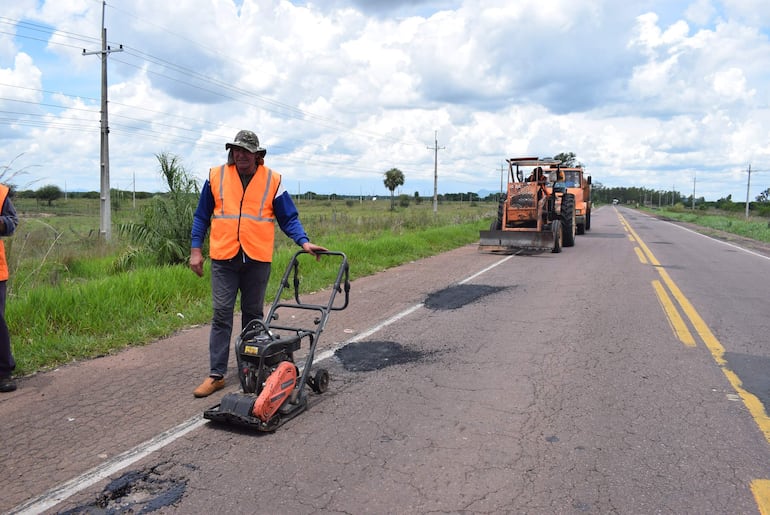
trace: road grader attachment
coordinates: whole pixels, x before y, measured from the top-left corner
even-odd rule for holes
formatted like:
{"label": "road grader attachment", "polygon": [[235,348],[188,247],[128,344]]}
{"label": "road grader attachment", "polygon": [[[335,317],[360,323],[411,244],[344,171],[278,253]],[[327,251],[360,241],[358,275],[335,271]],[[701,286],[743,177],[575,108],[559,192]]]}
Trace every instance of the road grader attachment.
{"label": "road grader attachment", "polygon": [[509,177],[506,191],[501,197],[496,218],[492,222],[488,231],[480,231],[479,251],[512,254],[517,253],[561,252],[562,247],[574,246],[576,232],[574,195],[561,188],[548,188],[551,171],[556,173],[555,179],[564,179],[559,170],[560,161],[553,159],[542,159],[535,157],[508,158]]}

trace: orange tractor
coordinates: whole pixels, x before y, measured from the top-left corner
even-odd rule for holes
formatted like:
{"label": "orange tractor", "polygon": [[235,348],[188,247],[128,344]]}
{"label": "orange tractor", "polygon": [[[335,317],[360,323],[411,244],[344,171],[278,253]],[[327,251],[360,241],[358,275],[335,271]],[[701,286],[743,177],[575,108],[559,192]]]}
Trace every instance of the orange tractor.
{"label": "orange tractor", "polygon": [[[581,235],[590,229],[592,204],[591,197],[591,176],[585,176],[584,171],[582,167],[568,167],[552,166],[549,170],[549,177],[546,190],[550,193],[553,188],[573,195],[575,199],[575,210],[576,234]],[[563,181],[558,180],[558,174],[563,172]]]}
{"label": "orange tractor", "polygon": [[559,187],[549,187],[549,179],[565,179],[559,168],[561,162],[557,160],[523,157],[507,159],[509,167],[509,178],[506,191],[499,202],[497,216],[487,231],[480,231],[480,240],[479,249],[483,251],[504,253],[541,252],[549,250],[555,253],[561,252],[562,247],[574,246],[576,230],[575,195]]}

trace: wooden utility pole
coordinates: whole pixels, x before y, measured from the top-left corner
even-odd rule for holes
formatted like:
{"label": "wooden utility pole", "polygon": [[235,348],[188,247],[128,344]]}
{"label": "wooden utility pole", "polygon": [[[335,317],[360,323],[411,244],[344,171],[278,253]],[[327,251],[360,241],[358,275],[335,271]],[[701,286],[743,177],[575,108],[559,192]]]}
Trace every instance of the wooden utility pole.
{"label": "wooden utility pole", "polygon": [[435,215],[437,212],[437,153],[439,149],[445,149],[445,147],[438,147],[437,138],[437,131],[434,131],[434,147],[425,147],[434,150],[434,183],[433,206],[433,211]]}
{"label": "wooden utility pole", "polygon": [[100,51],[87,51],[83,48],[83,55],[99,55],[101,60],[101,133],[100,156],[100,176],[101,180],[100,205],[100,235],[105,241],[109,242],[111,238],[111,211],[109,165],[109,143],[108,106],[107,93],[108,88],[107,73],[107,58],[110,53],[123,51],[122,43],[118,49],[111,49],[107,44],[106,30],[104,26],[106,1],[102,2],[102,47]]}

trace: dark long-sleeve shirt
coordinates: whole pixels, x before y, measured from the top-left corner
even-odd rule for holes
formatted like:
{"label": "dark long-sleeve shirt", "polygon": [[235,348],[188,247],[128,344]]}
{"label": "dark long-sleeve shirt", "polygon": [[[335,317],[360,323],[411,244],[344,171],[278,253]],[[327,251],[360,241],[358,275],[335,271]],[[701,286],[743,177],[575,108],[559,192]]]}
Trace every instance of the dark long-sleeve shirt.
{"label": "dark long-sleeve shirt", "polygon": [[14,206],[9,196],[7,196],[2,206],[2,210],[0,212],[0,221],[2,221],[2,227],[0,227],[0,236],[11,236],[15,231],[18,224],[18,217]]}

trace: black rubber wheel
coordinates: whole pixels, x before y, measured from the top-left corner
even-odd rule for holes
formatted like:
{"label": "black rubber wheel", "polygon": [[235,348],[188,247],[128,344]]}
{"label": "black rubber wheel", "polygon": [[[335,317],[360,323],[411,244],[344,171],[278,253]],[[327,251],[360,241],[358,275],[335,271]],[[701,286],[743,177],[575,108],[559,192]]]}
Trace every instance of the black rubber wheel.
{"label": "black rubber wheel", "polygon": [[588,209],[586,215],[585,230],[588,231],[590,230],[591,220],[591,211],[592,210]]}
{"label": "black rubber wheel", "polygon": [[562,249],[562,226],[560,220],[554,220],[552,223],[552,230],[554,234],[554,245],[551,253],[560,253]]}
{"label": "black rubber wheel", "polygon": [[329,372],[325,369],[318,369],[315,374],[313,379],[313,383],[311,386],[314,391],[319,394],[326,392],[328,388],[329,380]]}
{"label": "black rubber wheel", "polygon": [[505,202],[507,195],[503,194],[499,202],[498,207],[497,216],[495,220],[491,223],[490,228],[491,231],[500,230],[502,229],[503,212],[505,207]]}
{"label": "black rubber wheel", "polygon": [[563,238],[562,245],[565,247],[571,247],[575,245],[576,224],[575,223],[575,198],[573,194],[565,193],[561,200],[561,207],[560,214],[561,214]]}

